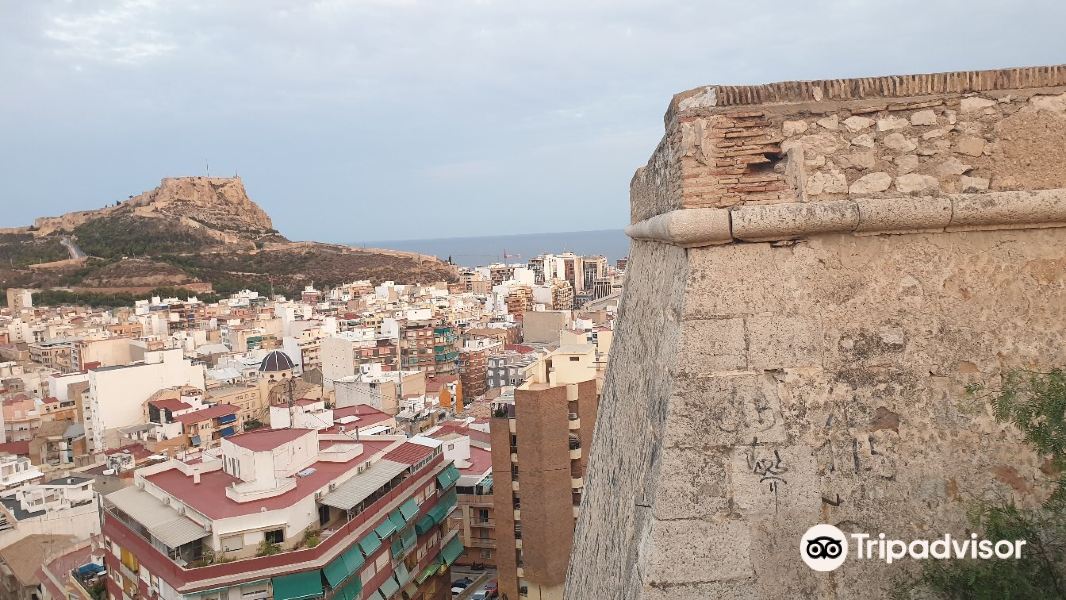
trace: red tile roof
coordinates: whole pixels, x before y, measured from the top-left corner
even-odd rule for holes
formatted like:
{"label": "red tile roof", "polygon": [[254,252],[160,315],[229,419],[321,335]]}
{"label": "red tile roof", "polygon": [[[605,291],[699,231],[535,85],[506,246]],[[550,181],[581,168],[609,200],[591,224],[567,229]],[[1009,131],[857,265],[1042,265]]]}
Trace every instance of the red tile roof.
{"label": "red tile roof", "polygon": [[505,350],[518,352],[524,354],[532,353],[536,350],[529,346],[518,344],[505,344]]}
{"label": "red tile roof", "polygon": [[169,410],[173,412],[190,409],[192,406],[180,400],[172,398],[159,400],[150,400],[148,404],[152,405],[161,410]]}
{"label": "red tile roof", "polygon": [[201,422],[226,415],[236,414],[239,408],[234,405],[228,404],[217,404],[204,409],[174,416],[174,420],[184,425],[188,425]]}
{"label": "red tile roof", "polygon": [[425,459],[433,453],[434,449],[429,447],[407,442],[405,442],[384,456],[384,458],[393,461],[406,464],[415,464]]}
{"label": "red tile roof", "polygon": [[480,447],[470,446],[470,466],[459,469],[461,473],[469,475],[484,475],[492,470],[492,461],[491,452]]}
{"label": "red tile roof", "polygon": [[239,446],[254,451],[262,451],[271,450],[296,439],[312,431],[311,429],[260,429],[231,436],[226,439]]}

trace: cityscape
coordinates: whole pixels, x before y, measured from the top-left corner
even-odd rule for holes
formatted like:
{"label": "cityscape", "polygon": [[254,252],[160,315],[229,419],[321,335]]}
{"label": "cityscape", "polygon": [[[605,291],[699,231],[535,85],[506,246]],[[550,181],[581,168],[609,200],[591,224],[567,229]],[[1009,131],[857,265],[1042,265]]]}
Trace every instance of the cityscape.
{"label": "cityscape", "polygon": [[839,1],[763,6],[685,0],[509,3],[480,0],[351,0],[201,3],[45,0],[0,6],[0,115],[0,371],[0,600],[1066,600],[1066,65],[1065,6],[1029,0],[871,4]]}

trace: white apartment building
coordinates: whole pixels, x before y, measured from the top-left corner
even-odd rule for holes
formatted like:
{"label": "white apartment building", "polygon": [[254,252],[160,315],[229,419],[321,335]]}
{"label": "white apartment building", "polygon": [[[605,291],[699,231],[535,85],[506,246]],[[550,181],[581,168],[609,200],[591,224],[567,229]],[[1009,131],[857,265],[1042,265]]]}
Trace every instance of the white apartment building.
{"label": "white apartment building", "polygon": [[144,361],[128,365],[100,368],[90,372],[89,402],[84,408],[83,421],[85,425],[90,452],[96,452],[118,445],[119,429],[144,422],[143,405],[156,391],[167,388],[187,386],[205,389],[205,373],[203,365],[195,364],[184,358],[180,349],[144,352]]}

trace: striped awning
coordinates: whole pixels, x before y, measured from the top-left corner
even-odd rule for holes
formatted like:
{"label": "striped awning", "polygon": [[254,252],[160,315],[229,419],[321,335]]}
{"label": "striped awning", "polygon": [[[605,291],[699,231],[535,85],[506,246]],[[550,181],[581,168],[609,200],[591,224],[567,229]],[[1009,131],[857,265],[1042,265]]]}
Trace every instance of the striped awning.
{"label": "striped awning", "polygon": [[153,537],[169,548],[173,549],[210,535],[206,529],[162,502],[155,497],[135,486],[131,486],[114,492],[104,497],[106,501],[145,527]]}
{"label": "striped awning", "polygon": [[438,474],[437,480],[442,489],[446,489],[456,483],[461,475],[458,470],[453,464],[449,464],[445,469]]}
{"label": "striped awning", "polygon": [[334,491],[327,494],[321,500],[322,504],[348,511],[358,505],[379,490],[386,484],[410,468],[410,465],[383,459],[371,465],[366,471],[352,477],[337,487]]}

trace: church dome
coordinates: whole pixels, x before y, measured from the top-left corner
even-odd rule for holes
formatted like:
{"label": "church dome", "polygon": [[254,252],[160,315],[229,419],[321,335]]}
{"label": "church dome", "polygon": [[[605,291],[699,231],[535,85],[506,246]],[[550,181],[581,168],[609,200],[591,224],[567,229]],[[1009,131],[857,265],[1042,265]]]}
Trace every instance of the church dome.
{"label": "church dome", "polygon": [[285,371],[294,369],[294,363],[287,354],[281,351],[275,350],[266,355],[260,364],[259,371],[265,373]]}

